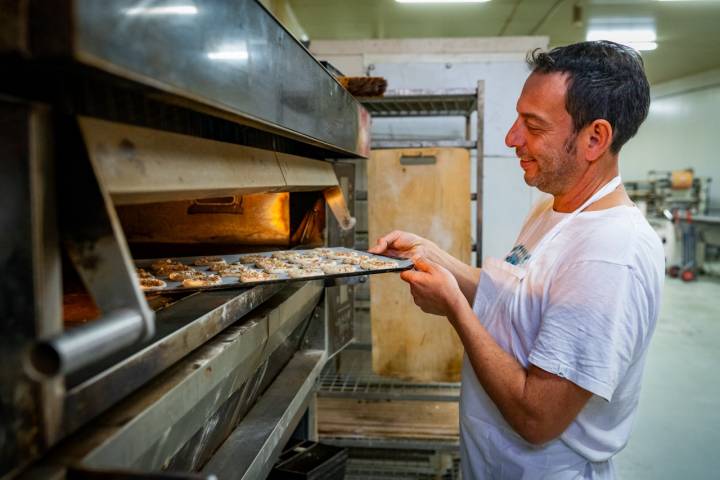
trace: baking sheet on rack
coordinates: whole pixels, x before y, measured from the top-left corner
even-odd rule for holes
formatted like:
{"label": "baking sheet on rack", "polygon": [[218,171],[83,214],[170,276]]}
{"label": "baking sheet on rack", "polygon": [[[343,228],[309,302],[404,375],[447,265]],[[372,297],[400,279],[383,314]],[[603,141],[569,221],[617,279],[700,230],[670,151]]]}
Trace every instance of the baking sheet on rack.
{"label": "baking sheet on rack", "polygon": [[[317,249],[276,251],[222,255],[212,255],[212,257],[219,257],[229,265],[238,265],[240,257],[255,256],[271,257],[279,252],[285,252],[302,255],[308,255],[319,250],[329,251],[340,254],[353,252],[357,255],[379,260],[395,263],[395,267],[376,269],[364,269],[355,264],[355,271],[344,273],[315,275],[292,278],[286,273],[276,273],[277,278],[247,282],[240,281],[238,277],[221,276],[222,283],[210,286],[200,286],[186,287],[182,285],[182,281],[171,281],[167,275],[153,274],[152,264],[167,259],[149,259],[135,260],[136,267],[145,270],[166,283],[165,287],[146,289],[145,293],[166,293],[214,290],[251,287],[259,285],[300,281],[308,281],[331,278],[337,278],[370,275],[407,270],[413,267],[412,261],[408,259],[401,259],[372,254],[362,251],[341,247],[325,247]],[[182,263],[200,272],[208,274],[216,273],[205,265],[195,265],[196,260],[203,258],[201,255],[192,257],[170,257],[169,260]],[[341,263],[341,260],[333,260],[324,255],[320,255],[327,260]],[[252,266],[251,270],[258,271],[263,270]]]}

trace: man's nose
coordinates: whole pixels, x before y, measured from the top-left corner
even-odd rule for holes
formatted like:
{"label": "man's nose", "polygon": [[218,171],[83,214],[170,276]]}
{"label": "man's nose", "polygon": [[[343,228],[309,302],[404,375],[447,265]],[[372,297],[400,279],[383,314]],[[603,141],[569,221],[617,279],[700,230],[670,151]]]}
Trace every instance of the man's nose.
{"label": "man's nose", "polygon": [[521,127],[520,129],[519,121],[519,117],[513,124],[510,128],[505,138],[505,145],[511,148],[516,148],[521,146],[522,142]]}

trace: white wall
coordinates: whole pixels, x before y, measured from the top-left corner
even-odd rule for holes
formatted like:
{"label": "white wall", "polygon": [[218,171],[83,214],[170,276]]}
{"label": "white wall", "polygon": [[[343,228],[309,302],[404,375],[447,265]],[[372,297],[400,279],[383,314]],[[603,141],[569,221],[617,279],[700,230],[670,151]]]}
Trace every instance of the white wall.
{"label": "white wall", "polygon": [[718,146],[720,135],[720,69],[651,87],[652,98],[650,114],[636,136],[628,142],[621,152],[620,157],[621,172],[624,180],[637,180],[646,178],[648,170],[672,170],[692,167],[697,175],[710,177],[714,180],[710,190],[710,208],[720,215],[720,156]]}
{"label": "white wall", "polygon": [[[479,80],[485,81],[484,160],[483,256],[502,257],[510,250],[536,194],[524,184],[520,167],[513,151],[504,146],[504,137],[515,118],[515,104],[529,71],[525,62],[526,53],[535,48],[546,48],[548,39],[543,37],[396,40],[325,42],[314,42],[310,48],[319,58],[328,60],[347,75],[365,75],[380,76],[388,79],[388,89],[475,89]],[[373,119],[372,139],[439,139],[460,138],[464,137],[464,120],[460,118],[418,118],[414,119]],[[471,191],[476,192],[475,175],[473,170]],[[473,202],[473,234],[475,231],[475,211]],[[472,132],[476,131],[476,119],[473,119]]]}

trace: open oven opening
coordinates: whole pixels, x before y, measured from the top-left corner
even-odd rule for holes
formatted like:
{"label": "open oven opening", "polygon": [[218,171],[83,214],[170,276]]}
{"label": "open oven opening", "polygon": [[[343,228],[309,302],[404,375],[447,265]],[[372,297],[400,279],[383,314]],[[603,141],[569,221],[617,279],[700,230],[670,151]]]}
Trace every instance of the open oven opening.
{"label": "open oven opening", "polygon": [[[324,246],[326,234],[326,215],[325,200],[322,191],[257,193],[198,199],[123,205],[114,205],[133,260],[249,253]],[[101,318],[102,314],[80,277],[67,253],[62,253],[63,276],[63,328],[67,331]],[[183,328],[185,324],[174,316],[156,315],[156,334],[147,341],[133,345],[110,356],[65,376],[66,388],[72,389],[140,350]],[[146,293],[147,304],[157,313],[198,292],[189,291],[172,293]]]}
{"label": "open oven opening", "polygon": [[260,193],[178,201],[150,203],[135,205],[119,205],[116,209],[133,257],[137,259],[247,253],[304,247],[308,248],[324,245],[325,207],[322,191],[298,192]]}

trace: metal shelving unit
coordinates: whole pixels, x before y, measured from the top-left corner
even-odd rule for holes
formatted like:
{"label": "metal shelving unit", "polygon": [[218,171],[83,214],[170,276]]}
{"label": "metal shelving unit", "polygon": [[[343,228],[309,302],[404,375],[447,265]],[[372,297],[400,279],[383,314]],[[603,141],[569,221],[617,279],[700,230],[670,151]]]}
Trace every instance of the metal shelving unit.
{"label": "metal shelving unit", "polygon": [[[440,90],[422,89],[412,89],[390,90],[382,97],[361,99],[361,103],[374,118],[444,117],[465,117],[465,138],[435,140],[371,140],[371,149],[422,148],[463,148],[476,151],[477,165],[477,191],[472,196],[471,201],[476,201],[476,242],[473,248],[476,253],[476,265],[480,266],[482,258],[482,214],[483,172],[484,168],[483,155],[484,105],[484,81],[480,80],[476,89],[444,89]],[[473,113],[477,113],[476,139],[472,140],[471,120]]]}
{"label": "metal shelving unit", "polygon": [[[482,239],[483,135],[484,119],[484,82],[480,80],[476,89],[408,90],[390,90],[383,97],[361,99],[361,103],[374,118],[461,117],[465,120],[464,136],[460,138],[436,139],[387,139],[371,141],[371,149],[455,148],[475,150],[477,154],[477,190],[468,201],[477,201],[477,238]],[[459,477],[459,439],[449,439],[369,437],[332,437],[322,436],[322,442],[350,449],[347,478],[379,479],[394,478],[431,478],[454,479]],[[344,398],[369,401],[459,402],[460,382],[417,383],[373,375],[370,370],[372,345],[365,339],[349,345],[334,366],[330,363],[317,381],[317,395],[323,397]],[[369,320],[366,306],[362,316],[357,310],[369,302],[356,300],[356,318]],[[357,191],[356,200],[367,201],[367,191]],[[472,117],[477,114],[477,133],[472,133]],[[477,248],[478,258],[482,258],[481,248]]]}

